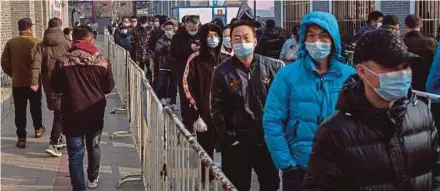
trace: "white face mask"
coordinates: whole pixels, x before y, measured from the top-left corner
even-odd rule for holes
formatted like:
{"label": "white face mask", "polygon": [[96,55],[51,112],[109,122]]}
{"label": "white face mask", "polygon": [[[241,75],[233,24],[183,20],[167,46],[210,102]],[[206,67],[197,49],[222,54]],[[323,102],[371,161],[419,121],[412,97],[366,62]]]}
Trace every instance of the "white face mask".
{"label": "white face mask", "polygon": [[381,27],[382,26],[382,22],[378,22],[377,24],[377,28]]}
{"label": "white face mask", "polygon": [[158,22],[154,22],[154,26],[157,27],[161,26],[160,25],[160,23]]}

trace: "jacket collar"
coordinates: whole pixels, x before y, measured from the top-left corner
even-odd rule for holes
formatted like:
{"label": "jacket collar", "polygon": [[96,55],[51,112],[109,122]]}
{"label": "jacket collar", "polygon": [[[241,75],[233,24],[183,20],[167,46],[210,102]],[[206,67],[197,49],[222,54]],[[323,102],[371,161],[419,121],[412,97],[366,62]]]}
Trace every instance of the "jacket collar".
{"label": "jacket collar", "polygon": [[404,36],[409,37],[418,37],[422,36],[421,32],[419,31],[413,31],[409,32]]}
{"label": "jacket collar", "polygon": [[245,71],[249,71],[252,68],[259,63],[260,59],[259,55],[258,55],[254,53],[254,56],[252,61],[250,65],[250,68],[246,68],[246,66],[235,56],[234,55],[232,59],[230,60],[232,60],[234,65],[239,68]]}
{"label": "jacket collar", "polygon": [[23,31],[18,34],[21,36],[33,36],[33,33],[31,32],[25,32]]}
{"label": "jacket collar", "polygon": [[[341,67],[339,67],[341,63],[339,63],[335,57],[331,56],[330,55],[329,66],[328,70],[323,76],[329,75],[330,74],[335,75],[338,77],[342,77],[342,74]],[[298,64],[303,64],[307,71],[317,74],[319,73],[314,61],[313,60],[309,55],[307,55],[298,62]]]}

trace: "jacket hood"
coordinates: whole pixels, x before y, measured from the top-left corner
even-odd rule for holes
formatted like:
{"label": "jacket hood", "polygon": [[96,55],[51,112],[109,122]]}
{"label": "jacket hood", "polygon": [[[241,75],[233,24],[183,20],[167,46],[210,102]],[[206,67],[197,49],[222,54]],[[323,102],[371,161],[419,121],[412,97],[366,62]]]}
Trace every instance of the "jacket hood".
{"label": "jacket hood", "polygon": [[298,52],[298,57],[301,58],[308,56],[305,46],[306,33],[309,25],[317,25],[324,29],[329,34],[333,41],[334,52],[332,56],[334,58],[341,62],[345,60],[342,55],[341,39],[339,31],[339,26],[335,17],[331,13],[324,12],[314,11],[316,12],[311,12],[305,15],[301,22],[300,27],[300,46]]}
{"label": "jacket hood", "polygon": [[402,122],[406,112],[408,104],[417,104],[417,100],[415,96],[409,90],[408,96],[394,102],[390,109],[380,109],[373,106],[367,99],[365,95],[364,84],[358,75],[353,75],[346,81],[341,92],[337,106],[337,109],[349,113],[358,119],[367,123],[377,123],[378,120],[391,119],[394,123],[399,124]]}
{"label": "jacket hood", "polygon": [[63,43],[66,39],[63,32],[62,32],[61,28],[57,27],[53,27],[55,28],[49,28],[45,31],[44,36],[44,37],[43,41],[44,45],[49,46],[55,46]]}
{"label": "jacket hood", "polygon": [[220,52],[222,45],[222,31],[219,26],[216,25],[211,23],[207,23],[200,28],[198,33],[200,41],[200,54],[202,57],[206,57],[206,55],[212,55],[212,53],[210,51],[210,47],[208,47],[207,42],[208,35],[209,31],[213,31],[217,32],[219,39],[219,44],[215,49],[215,53],[217,56]]}
{"label": "jacket hood", "polygon": [[263,35],[266,37],[271,38],[276,38],[280,36],[282,31],[282,29],[278,27],[271,27],[273,28],[268,28],[265,30]]}

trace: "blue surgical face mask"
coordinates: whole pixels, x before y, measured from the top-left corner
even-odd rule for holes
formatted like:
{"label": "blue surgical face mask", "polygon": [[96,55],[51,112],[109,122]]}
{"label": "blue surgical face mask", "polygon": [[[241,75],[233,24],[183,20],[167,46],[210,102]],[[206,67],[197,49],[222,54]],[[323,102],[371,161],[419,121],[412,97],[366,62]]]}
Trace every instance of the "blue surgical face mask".
{"label": "blue surgical face mask", "polygon": [[234,55],[236,55],[238,57],[243,59],[246,58],[251,55],[254,51],[254,43],[241,43],[239,44],[235,44],[233,48]]}
{"label": "blue surgical face mask", "polygon": [[217,37],[212,37],[214,38],[209,38],[207,39],[207,43],[209,47],[214,48],[218,46],[219,42],[219,38]]}
{"label": "blue surgical face mask", "polygon": [[224,37],[223,40],[223,44],[225,48],[231,48],[231,38],[229,37]]}
{"label": "blue surgical face mask", "polygon": [[198,31],[190,31],[188,32],[191,36],[195,36],[196,35]]}
{"label": "blue surgical face mask", "polygon": [[330,54],[331,50],[331,43],[317,42],[313,43],[305,42],[305,47],[309,54],[312,58],[313,60],[318,61],[322,60],[328,56]]}
{"label": "blue surgical face mask", "polygon": [[379,77],[379,88],[375,88],[367,79],[366,81],[374,90],[377,94],[385,100],[392,102],[396,101],[408,95],[408,92],[411,86],[412,80],[412,70],[405,70],[385,73],[377,74],[364,66],[369,72]]}

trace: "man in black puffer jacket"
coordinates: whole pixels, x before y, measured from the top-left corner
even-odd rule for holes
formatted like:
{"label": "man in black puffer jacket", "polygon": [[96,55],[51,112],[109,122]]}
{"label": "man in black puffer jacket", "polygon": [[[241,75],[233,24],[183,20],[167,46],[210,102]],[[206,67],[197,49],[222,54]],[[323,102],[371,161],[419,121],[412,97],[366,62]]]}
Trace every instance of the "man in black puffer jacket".
{"label": "man in black puffer jacket", "polygon": [[278,27],[276,27],[275,22],[274,20],[268,20],[266,23],[266,29],[262,35],[258,45],[256,49],[256,53],[276,59],[278,59],[283,45],[288,38],[282,28]]}
{"label": "man in black puffer jacket", "polygon": [[303,186],[303,190],[322,190],[331,191],[335,190],[364,191],[421,191],[440,190],[439,162],[437,133],[432,116],[427,105],[415,97],[410,91],[412,71],[409,67],[411,63],[420,61],[419,57],[407,51],[401,40],[391,31],[384,29],[377,29],[362,36],[356,45],[354,56],[354,60],[357,65],[357,75],[347,81],[345,88],[341,92],[338,108],[340,111],[322,124],[318,130],[309,162],[309,168]]}

